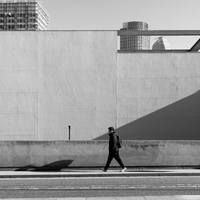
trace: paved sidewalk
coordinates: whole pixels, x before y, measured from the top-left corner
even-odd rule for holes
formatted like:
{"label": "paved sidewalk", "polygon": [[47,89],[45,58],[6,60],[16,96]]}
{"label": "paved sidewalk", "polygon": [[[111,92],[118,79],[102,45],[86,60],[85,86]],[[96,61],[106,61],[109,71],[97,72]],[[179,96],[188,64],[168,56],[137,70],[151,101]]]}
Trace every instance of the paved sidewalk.
{"label": "paved sidewalk", "polygon": [[[0,171],[0,178],[43,178],[76,177],[115,177],[123,176],[126,177],[133,177],[156,176],[200,176],[200,170],[196,169],[129,169],[125,172],[119,172],[121,171],[116,169],[110,170],[106,171],[108,172],[103,172],[99,169],[93,169],[95,170],[87,169],[65,169],[61,171],[30,171],[18,171],[12,170]],[[76,198],[71,197],[61,198],[44,198],[47,200],[200,200],[200,195],[181,195],[179,196],[144,196],[122,197],[90,197],[84,198],[86,197]],[[41,198],[37,199],[34,200],[41,200]],[[26,199],[19,199],[22,200],[28,200]],[[16,199],[11,199],[14,200]]]}
{"label": "paved sidewalk", "polygon": [[41,171],[37,170],[21,171],[14,170],[6,171],[0,171],[0,178],[41,178],[72,177],[129,177],[156,176],[200,176],[200,170],[198,169],[129,169],[125,172],[119,172],[121,171],[117,169],[111,170],[106,171],[108,172],[103,172],[99,169],[93,169],[95,170],[87,169],[82,169],[84,170],[78,169],[65,169],[61,171]]}
{"label": "paved sidewalk", "polygon": [[[142,196],[124,197],[90,197],[84,198],[86,197],[78,198],[46,198],[44,199],[47,200],[200,200],[200,195],[188,195],[184,196],[180,195],[181,196]],[[45,198],[38,198],[40,199],[33,199],[36,200],[41,200]],[[28,200],[26,199],[19,199],[22,200]],[[11,199],[14,200],[16,199]]]}

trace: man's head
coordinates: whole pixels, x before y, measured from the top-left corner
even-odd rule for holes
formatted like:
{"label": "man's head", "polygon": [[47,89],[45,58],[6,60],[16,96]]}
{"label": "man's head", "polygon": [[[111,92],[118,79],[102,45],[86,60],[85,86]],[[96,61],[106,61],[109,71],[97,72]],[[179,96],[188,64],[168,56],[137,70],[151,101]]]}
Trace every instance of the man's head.
{"label": "man's head", "polygon": [[114,132],[116,130],[112,127],[109,127],[108,130],[110,132]]}

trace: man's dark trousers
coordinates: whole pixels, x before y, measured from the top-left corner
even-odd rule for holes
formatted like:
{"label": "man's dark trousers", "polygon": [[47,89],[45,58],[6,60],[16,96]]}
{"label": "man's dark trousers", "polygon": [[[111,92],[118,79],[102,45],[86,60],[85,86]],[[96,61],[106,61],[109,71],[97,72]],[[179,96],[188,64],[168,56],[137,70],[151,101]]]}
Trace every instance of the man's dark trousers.
{"label": "man's dark trousers", "polygon": [[106,164],[105,169],[108,169],[113,158],[115,158],[121,167],[124,169],[125,167],[120,157],[119,152],[120,151],[114,152],[116,151],[109,151],[108,159]]}

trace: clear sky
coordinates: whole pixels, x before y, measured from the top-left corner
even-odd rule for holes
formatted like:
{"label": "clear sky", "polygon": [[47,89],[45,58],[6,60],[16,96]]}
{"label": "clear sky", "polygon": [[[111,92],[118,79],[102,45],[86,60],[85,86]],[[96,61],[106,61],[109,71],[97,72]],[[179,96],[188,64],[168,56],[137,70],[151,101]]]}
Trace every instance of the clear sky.
{"label": "clear sky", "polygon": [[[200,30],[200,17],[199,12],[200,4],[200,0],[39,0],[39,1],[50,16],[50,23],[49,30],[119,30],[122,26],[123,22],[134,21],[143,21],[149,24],[149,30]],[[171,42],[179,44],[177,48],[187,48],[195,43],[199,37],[186,37],[186,39],[174,37],[166,37],[169,41],[171,47],[175,48]]]}

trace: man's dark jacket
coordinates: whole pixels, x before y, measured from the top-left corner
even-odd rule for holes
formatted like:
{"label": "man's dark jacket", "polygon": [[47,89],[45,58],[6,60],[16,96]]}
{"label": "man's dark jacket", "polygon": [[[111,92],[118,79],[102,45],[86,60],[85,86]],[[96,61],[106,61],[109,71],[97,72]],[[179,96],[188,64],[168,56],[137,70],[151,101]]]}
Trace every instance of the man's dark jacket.
{"label": "man's dark jacket", "polygon": [[116,132],[112,132],[110,133],[109,134],[109,151],[112,152],[118,152],[119,150],[117,146],[117,137]]}

